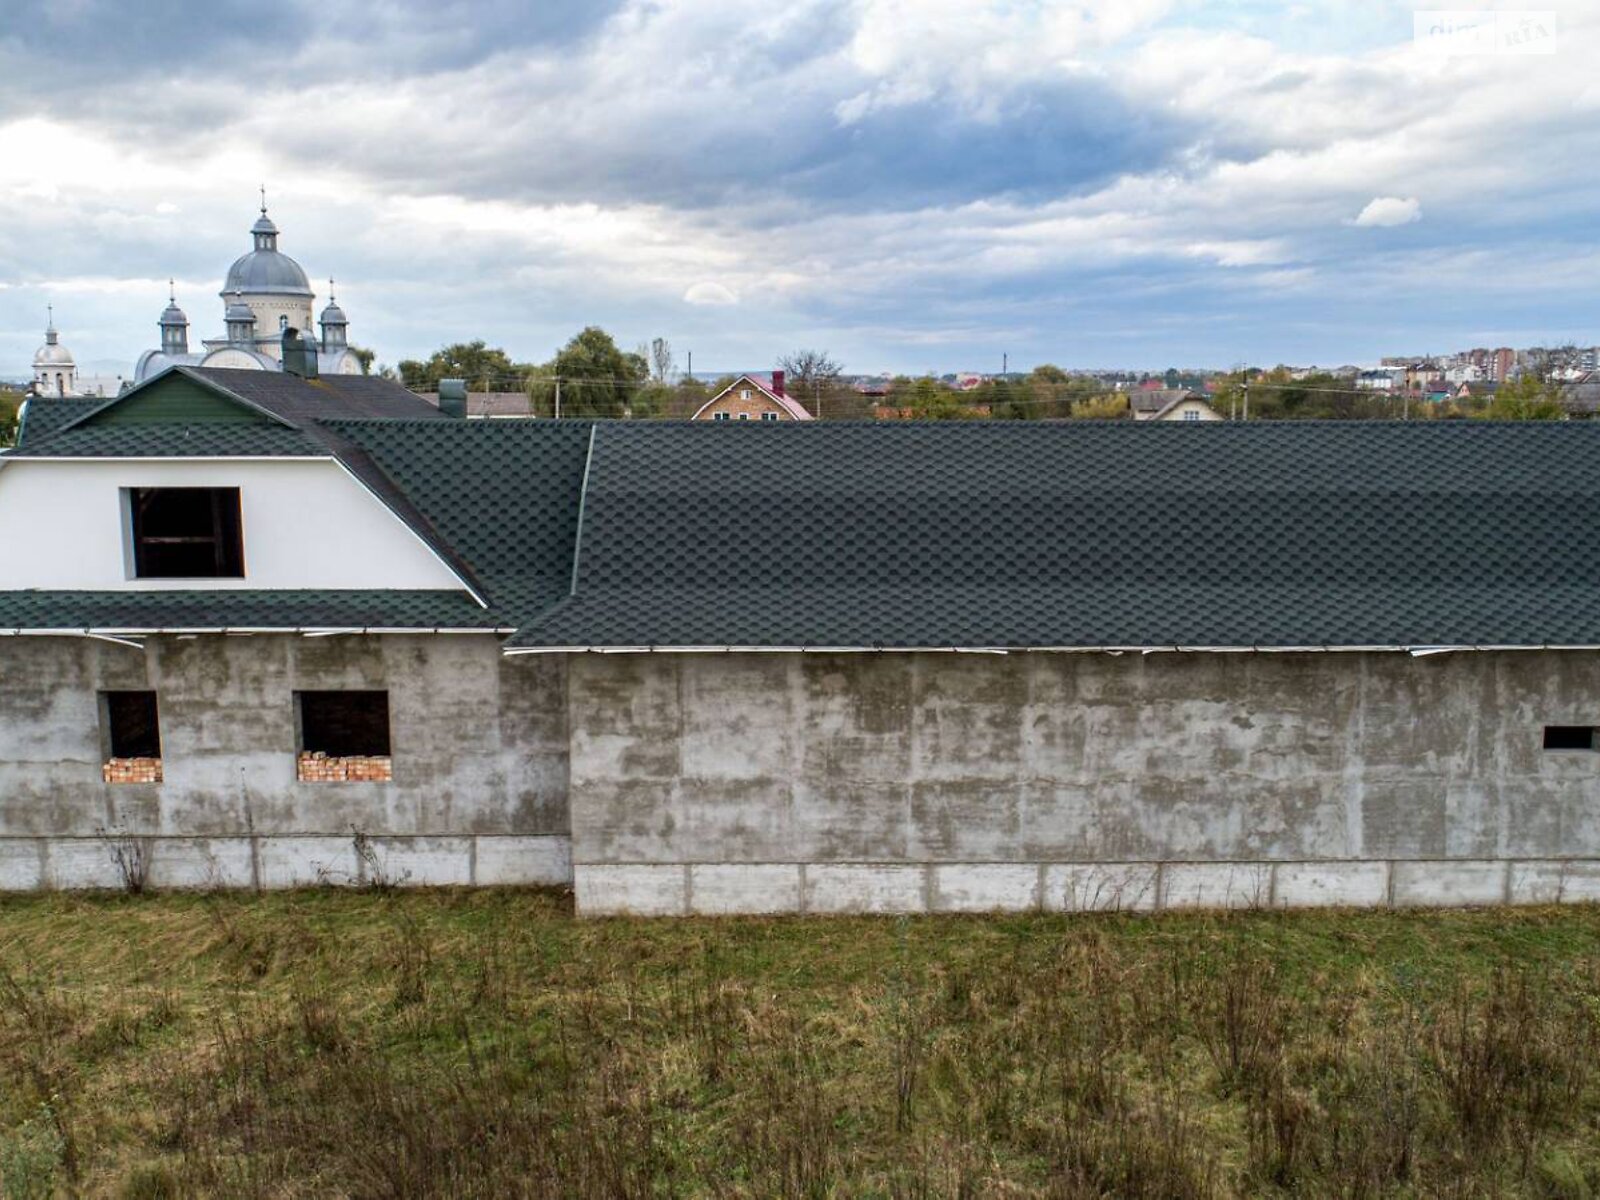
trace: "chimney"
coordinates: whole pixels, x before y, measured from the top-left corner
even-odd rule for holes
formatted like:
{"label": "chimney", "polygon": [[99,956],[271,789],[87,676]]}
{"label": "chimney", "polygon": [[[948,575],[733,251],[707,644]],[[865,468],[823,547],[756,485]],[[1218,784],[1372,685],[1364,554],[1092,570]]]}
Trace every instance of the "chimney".
{"label": "chimney", "polygon": [[785,390],[785,371],[780,369],[772,371],[772,390],[776,396],[783,397],[786,395]]}
{"label": "chimney", "polygon": [[317,345],[309,339],[303,339],[294,327],[286,325],[283,329],[281,347],[282,365],[285,372],[307,380],[316,379],[318,375]]}
{"label": "chimney", "polygon": [[444,417],[465,418],[467,389],[465,381],[461,379],[441,379],[438,385],[438,394],[439,410]]}

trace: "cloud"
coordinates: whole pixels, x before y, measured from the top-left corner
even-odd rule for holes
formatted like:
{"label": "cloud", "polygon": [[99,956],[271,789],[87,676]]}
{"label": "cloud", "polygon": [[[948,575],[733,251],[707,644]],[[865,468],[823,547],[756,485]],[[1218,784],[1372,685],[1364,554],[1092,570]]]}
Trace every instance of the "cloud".
{"label": "cloud", "polygon": [[731,306],[739,303],[739,297],[735,292],[723,284],[713,281],[702,281],[693,284],[684,292],[683,299],[685,303],[700,306]]}
{"label": "cloud", "polygon": [[1417,199],[1386,196],[1374,198],[1365,206],[1354,220],[1354,224],[1359,227],[1392,227],[1418,222],[1421,218],[1421,205]]}
{"label": "cloud", "polygon": [[[265,32],[244,0],[226,0],[174,25],[181,0],[16,0],[0,44],[0,152],[24,167],[0,188],[0,376],[25,368],[49,294],[80,358],[131,359],[152,340],[170,274],[200,337],[219,331],[221,272],[247,245],[257,183],[265,181],[286,249],[318,280],[334,274],[357,340],[391,362],[461,338],[485,336],[525,360],[545,357],[581,324],[603,323],[627,346],[662,334],[709,366],[760,367],[796,344],[821,344],[854,369],[968,367],[1010,356],[1088,366],[1358,358],[1453,344],[1453,329],[1532,328],[1593,340],[1537,276],[1590,260],[1600,224],[1591,166],[1600,152],[1590,65],[1600,50],[1600,13],[1562,13],[1562,52],[1542,60],[1467,64],[1415,59],[1406,15],[1331,2],[1283,7],[1221,0],[792,0],[553,0],[533,12],[518,0],[289,0]],[[1404,238],[1414,270],[1445,271],[1469,248],[1491,247],[1450,297],[1396,329],[1377,320],[1357,288],[1393,270],[1393,239],[1350,236],[1428,207]],[[270,62],[239,86],[240,62]]]}

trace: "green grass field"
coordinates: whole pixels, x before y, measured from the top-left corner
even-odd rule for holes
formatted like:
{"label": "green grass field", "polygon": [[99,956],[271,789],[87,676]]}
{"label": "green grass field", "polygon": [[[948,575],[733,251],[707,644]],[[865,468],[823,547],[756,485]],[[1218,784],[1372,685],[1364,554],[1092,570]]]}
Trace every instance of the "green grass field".
{"label": "green grass field", "polygon": [[386,893],[321,890],[286,894],[11,898],[0,902],[0,1191],[6,1196],[1124,1196],[1600,1196],[1600,911],[1588,908],[1440,913],[638,921],[575,921],[564,897],[528,891]]}

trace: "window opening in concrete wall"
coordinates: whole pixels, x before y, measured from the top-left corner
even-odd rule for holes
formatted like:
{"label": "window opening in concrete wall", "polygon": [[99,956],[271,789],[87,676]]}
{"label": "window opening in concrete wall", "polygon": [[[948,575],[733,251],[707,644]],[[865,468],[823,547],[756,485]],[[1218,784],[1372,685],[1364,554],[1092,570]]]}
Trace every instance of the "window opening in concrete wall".
{"label": "window opening in concrete wall", "polygon": [[298,742],[297,777],[302,782],[385,782],[393,779],[387,691],[302,691],[296,693]]}
{"label": "window opening in concrete wall", "polygon": [[242,578],[244,574],[239,488],[182,488],[128,488],[134,572],[136,578]]}
{"label": "window opening in concrete wall", "polygon": [[101,706],[104,749],[103,778],[106,783],[160,783],[163,777],[157,700],[155,691],[109,691],[101,694]]}
{"label": "window opening in concrete wall", "polygon": [[1592,751],[1597,749],[1596,727],[1588,726],[1544,726],[1543,747],[1547,750],[1579,750]]}

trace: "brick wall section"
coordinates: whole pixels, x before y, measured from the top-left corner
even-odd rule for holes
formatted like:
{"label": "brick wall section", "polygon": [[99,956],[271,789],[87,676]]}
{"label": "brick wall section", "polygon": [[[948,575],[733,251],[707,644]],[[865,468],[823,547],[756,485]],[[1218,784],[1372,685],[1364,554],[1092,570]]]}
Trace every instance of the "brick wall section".
{"label": "brick wall section", "polygon": [[103,781],[109,784],[122,783],[163,783],[162,759],[158,758],[111,758],[103,764],[102,773]]}
{"label": "brick wall section", "polygon": [[392,759],[387,756],[358,756],[332,757],[320,752],[302,752],[297,759],[297,777],[300,782],[390,782],[392,778]]}
{"label": "brick wall section", "polygon": [[713,420],[716,413],[725,412],[729,414],[728,420],[738,421],[742,413],[752,421],[760,421],[763,413],[776,413],[779,420],[790,421],[796,419],[791,414],[762,393],[758,388],[750,387],[750,400],[741,399],[740,392],[746,389],[736,388],[705,408],[696,419],[701,420]]}

